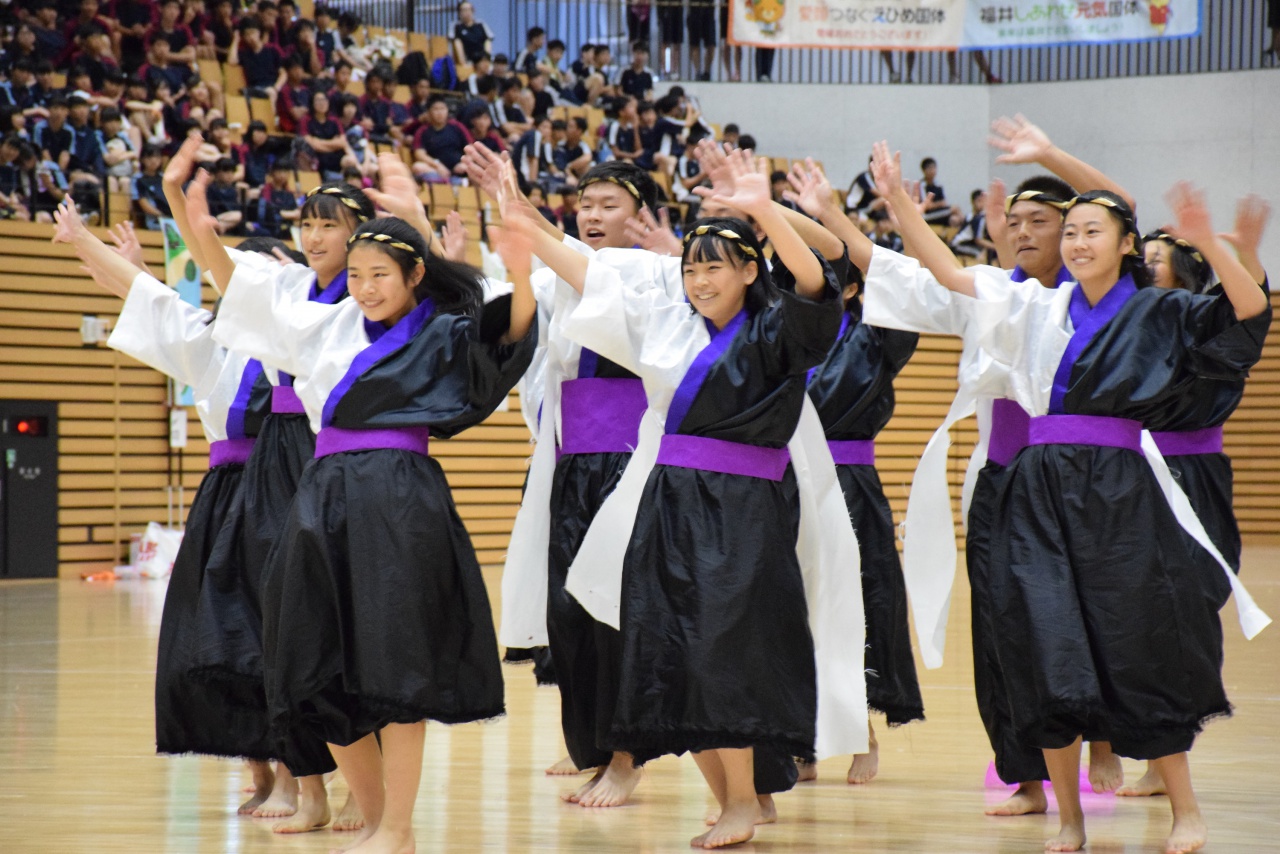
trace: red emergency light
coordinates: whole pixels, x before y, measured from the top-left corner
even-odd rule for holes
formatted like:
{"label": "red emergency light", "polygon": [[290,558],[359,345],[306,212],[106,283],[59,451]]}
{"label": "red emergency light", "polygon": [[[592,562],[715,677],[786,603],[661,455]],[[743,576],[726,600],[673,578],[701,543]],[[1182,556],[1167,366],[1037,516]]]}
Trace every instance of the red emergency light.
{"label": "red emergency light", "polygon": [[43,417],[21,417],[13,420],[12,425],[12,432],[18,435],[28,437],[41,437],[47,435],[47,419]]}

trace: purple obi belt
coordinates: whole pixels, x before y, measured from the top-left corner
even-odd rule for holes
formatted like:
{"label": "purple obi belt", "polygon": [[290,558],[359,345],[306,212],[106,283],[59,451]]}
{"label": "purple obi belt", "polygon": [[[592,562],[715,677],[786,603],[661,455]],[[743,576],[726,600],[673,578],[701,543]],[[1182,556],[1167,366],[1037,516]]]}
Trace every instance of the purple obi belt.
{"label": "purple obi belt", "polygon": [[1161,432],[1152,431],[1151,435],[1163,457],[1172,457],[1222,453],[1224,448],[1223,427],[1219,426],[1193,431]]}
{"label": "purple obi belt", "polygon": [[583,378],[561,382],[560,391],[561,439],[557,454],[579,454],[633,452],[638,444],[639,424],[648,405],[642,381],[637,379]]}
{"label": "purple obi belt", "polygon": [[347,429],[331,426],[322,428],[316,437],[315,459],[339,453],[383,449],[402,450],[427,457],[430,431],[427,427],[380,428],[372,429]]}
{"label": "purple obi belt", "polygon": [[1052,444],[1083,445],[1119,448],[1141,453],[1142,424],[1138,421],[1127,419],[1103,416],[1071,415],[1047,415],[1030,418],[1028,445],[1048,445]]}
{"label": "purple obi belt", "polygon": [[209,452],[209,467],[213,468],[220,465],[237,464],[244,464],[248,459],[256,441],[254,438],[217,440],[210,443]]}
{"label": "purple obi belt", "polygon": [[271,413],[276,414],[305,414],[305,409],[295,390],[290,386],[277,385],[272,387]]}
{"label": "purple obi belt", "polygon": [[874,440],[828,440],[828,445],[835,465],[875,465],[875,445]]}
{"label": "purple obi belt", "polygon": [[782,481],[791,458],[787,448],[770,448],[711,438],[679,434],[663,434],[656,461],[656,464]]}
{"label": "purple obi belt", "polygon": [[1006,399],[994,399],[993,404],[987,454],[988,460],[1007,467],[1017,455],[1020,450],[1028,444],[1028,433],[1030,417],[1022,407],[1014,401]]}

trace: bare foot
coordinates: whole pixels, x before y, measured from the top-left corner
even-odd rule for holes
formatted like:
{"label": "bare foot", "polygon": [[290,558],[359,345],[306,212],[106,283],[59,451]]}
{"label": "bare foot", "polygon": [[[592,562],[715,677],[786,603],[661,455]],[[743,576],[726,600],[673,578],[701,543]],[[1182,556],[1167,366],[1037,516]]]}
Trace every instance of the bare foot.
{"label": "bare foot", "polygon": [[586,793],[579,798],[579,805],[585,807],[616,807],[626,803],[641,778],[642,772],[634,766],[630,756],[625,754],[616,754],[600,780]]}
{"label": "bare foot", "polygon": [[1114,792],[1123,782],[1123,768],[1120,758],[1110,750],[1110,744],[1091,742],[1089,753],[1089,769],[1088,776],[1094,792],[1099,794]]}
{"label": "bare foot", "polygon": [[386,829],[380,829],[365,841],[356,846],[347,850],[348,854],[414,854],[415,848],[415,840],[411,831],[403,833],[396,833]]}
{"label": "bare foot", "polygon": [[355,838],[344,847],[330,850],[329,854],[345,854],[363,844],[371,838],[376,831],[376,827],[366,825],[358,834]]}
{"label": "bare foot", "polygon": [[1121,787],[1116,790],[1117,796],[1134,797],[1143,797],[1167,794],[1163,778],[1154,768],[1149,767],[1146,772],[1135,784]]}
{"label": "bare foot", "polygon": [[847,783],[852,784],[864,784],[871,781],[876,775],[878,771],[878,744],[873,733],[869,739],[869,751],[864,754],[853,754],[851,765],[847,776]]}
{"label": "bare foot", "polygon": [[[760,807],[760,817],[755,821],[757,825],[777,823],[777,812],[776,805],[771,795],[757,795],[757,800]],[[717,810],[708,814],[705,821],[708,826],[713,826],[718,823],[721,813]]]}
{"label": "bare foot", "polygon": [[276,784],[272,789],[269,798],[251,813],[257,818],[278,818],[292,816],[297,811],[298,801],[298,782],[291,776],[286,780],[282,773]]}
{"label": "bare foot", "polygon": [[319,830],[329,823],[331,816],[327,795],[321,783],[318,795],[310,794],[304,788],[298,802],[298,808],[292,816],[273,825],[273,832],[281,834],[303,833]]}
{"label": "bare foot", "polygon": [[365,821],[353,795],[349,792],[346,801],[331,825],[331,831],[354,831],[365,827]]}
{"label": "bare foot", "polygon": [[1166,854],[1183,854],[1201,849],[1207,843],[1207,827],[1201,815],[1197,813],[1191,816],[1175,818],[1170,836],[1166,840]]}
{"label": "bare foot", "polygon": [[811,763],[797,761],[797,766],[799,773],[797,782],[808,782],[816,780],[818,777],[817,762]]}
{"label": "bare foot", "polygon": [[248,763],[253,773],[254,784],[244,791],[253,793],[251,798],[238,807],[238,814],[243,815],[254,814],[268,799],[272,791],[275,781],[275,776],[269,762],[252,761]]}
{"label": "bare foot", "polygon": [[1015,816],[1046,813],[1048,806],[1047,798],[1041,781],[1032,781],[1020,784],[1018,789],[1008,799],[985,810],[985,814],[991,816]]}
{"label": "bare foot", "polygon": [[726,807],[717,823],[706,833],[694,838],[691,842],[691,846],[706,849],[715,849],[745,842],[753,838],[760,809],[757,799],[742,803],[731,803]]}
{"label": "bare foot", "polygon": [[570,757],[566,756],[555,764],[547,768],[544,773],[550,776],[570,776],[579,774],[581,771],[576,765]]}
{"label": "bare foot", "polygon": [[596,770],[595,774],[587,782],[571,793],[566,793],[561,795],[561,799],[566,802],[576,804],[603,778],[608,766],[602,766]]}
{"label": "bare foot", "polygon": [[1044,847],[1046,851],[1063,852],[1072,852],[1080,850],[1084,847],[1086,840],[1084,828],[1082,823],[1078,824],[1062,824],[1059,834],[1046,842]]}

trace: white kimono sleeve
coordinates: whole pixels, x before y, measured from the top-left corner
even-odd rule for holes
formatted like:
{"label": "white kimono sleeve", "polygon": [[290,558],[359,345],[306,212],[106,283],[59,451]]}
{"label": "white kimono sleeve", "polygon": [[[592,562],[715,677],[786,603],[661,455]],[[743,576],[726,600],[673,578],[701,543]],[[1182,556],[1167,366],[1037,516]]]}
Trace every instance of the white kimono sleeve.
{"label": "white kimono sleeve", "polygon": [[970,297],[956,293],[941,285],[933,275],[916,260],[877,245],[873,250],[871,262],[866,273],[863,306],[863,322],[869,325],[920,333],[945,334],[963,336],[977,301]]}
{"label": "white kimono sleeve", "polygon": [[220,349],[213,339],[212,316],[208,311],[183,302],[177,292],[146,273],[139,273],[135,278],[115,327],[107,343],[111,348],[130,356],[185,385],[195,386],[205,374]]}

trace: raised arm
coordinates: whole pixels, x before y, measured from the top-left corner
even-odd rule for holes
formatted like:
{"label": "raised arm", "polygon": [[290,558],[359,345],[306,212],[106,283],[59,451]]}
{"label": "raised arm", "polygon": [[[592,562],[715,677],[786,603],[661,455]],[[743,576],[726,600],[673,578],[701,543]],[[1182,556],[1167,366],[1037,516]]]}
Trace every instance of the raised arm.
{"label": "raised arm", "polygon": [[1038,164],[1067,182],[1079,193],[1095,190],[1107,190],[1120,196],[1136,211],[1136,202],[1126,190],[1104,173],[1053,145],[1047,134],[1019,113],[1013,118],[1001,117],[992,122],[992,136],[988,139],[991,146],[1005,152],[998,156],[996,162],[1002,164]]}
{"label": "raised arm", "polygon": [[838,207],[828,179],[812,158],[807,158],[804,164],[794,163],[788,178],[792,190],[786,192],[784,197],[800,206],[804,212],[816,218],[844,244],[854,265],[865,274],[870,266],[874,244]]}
{"label": "raised arm", "polygon": [[[476,142],[467,146],[464,151],[463,164],[469,179],[496,201],[504,191],[508,199],[507,204],[515,204],[536,212],[532,205],[520,190],[513,170],[508,178],[503,165],[512,163],[508,153],[497,154],[481,143]],[[539,214],[537,225],[556,240],[564,240],[564,233],[554,224]],[[504,188],[504,182],[512,185]]]}
{"label": "raised arm", "polygon": [[418,185],[409,168],[398,155],[387,152],[378,155],[380,189],[365,189],[366,195],[379,207],[391,215],[401,219],[412,226],[426,239],[431,252],[440,257],[446,257],[446,252],[436,235],[427,216],[425,208],[418,194]]}
{"label": "raised arm", "polygon": [[1006,269],[1011,269],[1016,266],[1016,258],[1013,248],[1008,239],[1007,213],[1005,209],[1007,190],[1005,183],[997,178],[992,180],[988,190],[984,211],[987,231],[996,249],[999,267]]}
{"label": "raised arm", "polygon": [[[529,332],[536,318],[537,304],[531,282],[533,240],[531,236],[532,228],[503,228],[490,226],[490,234],[496,249],[501,256],[513,287],[510,312],[510,327],[501,340],[502,344],[510,344],[522,340]],[[512,213],[513,222],[525,219],[524,213]]]}
{"label": "raised arm", "polygon": [[1184,181],[1174,185],[1166,196],[1166,202],[1174,214],[1177,225],[1164,227],[1166,232],[1185,240],[1198,250],[1218,275],[1226,295],[1235,309],[1237,319],[1244,320],[1257,316],[1268,308],[1268,298],[1259,288],[1256,279],[1214,233],[1203,192]]}
{"label": "raised arm", "polygon": [[957,266],[954,255],[949,248],[924,220],[915,201],[907,192],[901,179],[900,152],[891,155],[887,143],[882,141],[875,144],[873,156],[873,171],[877,185],[889,204],[898,222],[904,241],[910,245],[916,258],[933,273],[939,283],[951,290],[971,297],[976,295],[974,274]]}
{"label": "raised arm", "polygon": [[73,200],[68,195],[54,212],[56,226],[52,242],[69,244],[98,284],[121,298],[127,298],[134,279],[143,271],[127,260],[91,232],[81,218]]}
{"label": "raised arm", "polygon": [[181,234],[194,255],[197,246],[205,262],[204,269],[208,270],[217,289],[224,295],[237,266],[218,236],[217,221],[210,213],[206,195],[207,186],[212,180],[212,175],[201,169],[188,186],[186,194],[186,205],[189,229]]}
{"label": "raised arm", "polygon": [[1231,245],[1235,250],[1238,258],[1257,284],[1262,285],[1266,280],[1266,272],[1257,253],[1271,211],[1268,203],[1259,196],[1251,194],[1238,201],[1233,232],[1219,234],[1218,237]]}
{"label": "raised arm", "polygon": [[208,259],[204,257],[202,249],[188,236],[192,234],[183,188],[191,178],[196,168],[197,156],[203,142],[198,132],[193,132],[184,141],[167,165],[162,178],[162,189],[180,233],[184,238],[194,263],[201,269],[209,269]]}

